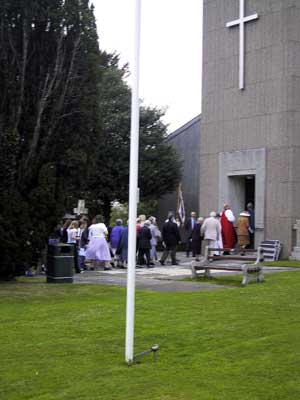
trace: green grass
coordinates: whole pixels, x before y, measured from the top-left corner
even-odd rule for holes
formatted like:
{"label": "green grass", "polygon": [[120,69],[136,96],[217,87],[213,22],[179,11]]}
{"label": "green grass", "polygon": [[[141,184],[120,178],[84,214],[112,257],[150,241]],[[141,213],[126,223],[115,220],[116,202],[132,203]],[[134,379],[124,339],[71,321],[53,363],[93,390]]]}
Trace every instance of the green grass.
{"label": "green grass", "polygon": [[125,302],[126,289],[96,285],[62,285],[46,284],[31,278],[14,283],[0,284],[0,400],[32,399],[37,400],[101,400],[259,400],[295,400],[300,398],[299,372],[300,368],[300,274],[295,272],[267,275],[266,283],[249,285],[245,287],[207,292],[187,293],[161,293],[146,291],[136,291],[136,321],[135,352],[141,352],[157,342],[160,346],[158,360],[154,363],[151,356],[146,356],[141,362],[129,367],[124,363]]}
{"label": "green grass", "polygon": [[283,267],[300,267],[300,261],[292,260],[278,260],[280,261],[268,262],[264,262],[265,267],[266,266]]}

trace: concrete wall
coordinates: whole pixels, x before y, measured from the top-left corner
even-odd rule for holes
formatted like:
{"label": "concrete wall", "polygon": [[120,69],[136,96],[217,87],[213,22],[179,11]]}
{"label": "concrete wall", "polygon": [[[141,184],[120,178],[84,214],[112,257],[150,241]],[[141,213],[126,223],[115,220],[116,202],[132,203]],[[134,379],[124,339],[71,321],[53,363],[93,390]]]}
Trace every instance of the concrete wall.
{"label": "concrete wall", "polygon": [[245,91],[238,90],[239,46],[239,27],[226,28],[226,23],[239,17],[239,0],[204,0],[203,86],[200,171],[201,188],[200,195],[200,214],[206,214],[210,209],[219,207],[219,199],[222,195],[218,190],[219,174],[219,153],[261,148],[266,148],[266,165],[264,231],[265,238],[279,239],[284,243],[285,255],[290,252],[292,245],[292,225],[300,215],[300,0],[246,0],[246,15],[258,14],[260,19],[246,23],[245,56]]}

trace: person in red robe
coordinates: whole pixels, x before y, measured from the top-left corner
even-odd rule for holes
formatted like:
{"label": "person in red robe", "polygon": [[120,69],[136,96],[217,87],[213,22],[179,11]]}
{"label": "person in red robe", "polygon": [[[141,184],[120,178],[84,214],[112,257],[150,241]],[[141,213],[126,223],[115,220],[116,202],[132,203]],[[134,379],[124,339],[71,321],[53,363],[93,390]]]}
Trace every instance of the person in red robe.
{"label": "person in red robe", "polygon": [[223,241],[223,248],[228,248],[232,249],[235,247],[236,239],[235,229],[233,224],[235,220],[235,217],[228,204],[225,204],[223,210],[221,214],[222,239]]}

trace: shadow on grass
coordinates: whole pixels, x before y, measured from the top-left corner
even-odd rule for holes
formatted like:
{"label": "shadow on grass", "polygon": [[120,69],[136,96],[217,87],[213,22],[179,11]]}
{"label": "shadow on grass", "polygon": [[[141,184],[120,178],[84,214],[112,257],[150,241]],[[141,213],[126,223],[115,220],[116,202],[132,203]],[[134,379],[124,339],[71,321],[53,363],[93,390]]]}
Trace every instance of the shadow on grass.
{"label": "shadow on grass", "polygon": [[188,282],[200,282],[211,283],[215,285],[220,285],[224,286],[237,287],[241,288],[254,284],[262,284],[257,282],[254,278],[247,284],[249,285],[242,285],[242,275],[219,275],[215,277],[211,275],[210,279],[203,276],[199,276],[196,278],[186,278],[182,279],[183,281]]}
{"label": "shadow on grass", "polygon": [[[208,283],[225,286],[235,287],[239,287],[241,288],[245,286],[243,285],[242,284],[242,276],[240,275],[229,275],[225,276],[221,275],[223,276],[213,277],[202,277],[200,276],[196,278],[187,278],[183,279],[184,281],[191,282]],[[257,283],[254,280],[253,283]],[[248,283],[252,285],[252,282]]]}
{"label": "shadow on grass", "polygon": [[46,276],[36,277],[29,277],[21,276],[19,277],[14,278],[16,279],[6,280],[0,280],[0,285],[16,285],[20,284],[21,285],[28,284],[32,285],[33,284],[37,284],[46,283]]}

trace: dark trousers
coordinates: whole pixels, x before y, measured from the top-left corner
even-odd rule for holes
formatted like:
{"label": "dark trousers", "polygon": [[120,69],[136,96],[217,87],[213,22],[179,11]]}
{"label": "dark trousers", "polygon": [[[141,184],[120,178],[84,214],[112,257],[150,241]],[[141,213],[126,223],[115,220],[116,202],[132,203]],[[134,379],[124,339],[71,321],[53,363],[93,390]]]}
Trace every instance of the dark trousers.
{"label": "dark trousers", "polygon": [[186,254],[188,258],[191,251],[194,258],[195,257],[195,253],[193,248],[192,245],[192,240],[188,238],[187,240],[186,247]]}
{"label": "dark trousers", "polygon": [[86,269],[85,262],[85,256],[81,255],[79,255],[78,258],[78,265],[80,270],[82,270]]}
{"label": "dark trousers", "polygon": [[169,246],[164,249],[161,259],[161,263],[164,263],[167,258],[170,252],[171,256],[171,261],[174,266],[176,263],[176,245],[173,246]]}
{"label": "dark trousers", "polygon": [[79,273],[81,270],[78,263],[78,253],[77,244],[75,243],[68,243],[73,246],[74,262],[74,267],[76,272]]}
{"label": "dark trousers", "polygon": [[196,257],[201,254],[201,249],[202,245],[201,241],[202,242],[201,238],[199,239],[193,239],[192,242],[193,257]]}
{"label": "dark trousers", "polygon": [[250,233],[249,236],[250,240],[250,244],[249,244],[248,248],[253,249],[255,248],[255,246],[254,233]]}
{"label": "dark trousers", "polygon": [[138,263],[139,265],[143,265],[145,262],[144,255],[146,255],[147,265],[148,267],[150,264],[150,249],[146,249],[140,248],[138,254]]}

